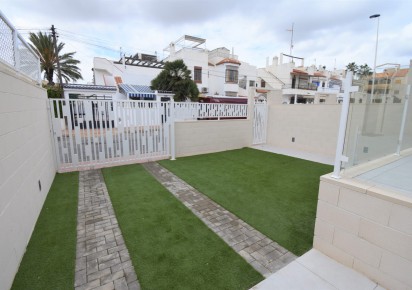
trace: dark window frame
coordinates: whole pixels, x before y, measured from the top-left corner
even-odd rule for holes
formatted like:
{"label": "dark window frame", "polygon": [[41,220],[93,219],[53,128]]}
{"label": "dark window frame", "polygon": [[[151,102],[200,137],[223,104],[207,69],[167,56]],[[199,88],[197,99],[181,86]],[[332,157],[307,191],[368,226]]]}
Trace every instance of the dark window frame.
{"label": "dark window frame", "polygon": [[239,80],[238,78],[239,74],[238,69],[228,68],[226,68],[225,75],[225,81],[226,83],[230,83],[237,84]]}
{"label": "dark window frame", "polygon": [[195,83],[197,83],[201,84],[202,82],[202,67],[196,66],[195,65],[194,70],[193,79]]}

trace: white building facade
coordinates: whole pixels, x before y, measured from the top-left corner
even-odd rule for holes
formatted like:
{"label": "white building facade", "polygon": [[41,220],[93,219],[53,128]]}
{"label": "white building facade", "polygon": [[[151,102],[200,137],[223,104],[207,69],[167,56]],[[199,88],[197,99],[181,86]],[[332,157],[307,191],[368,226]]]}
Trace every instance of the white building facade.
{"label": "white building facade", "polygon": [[[338,70],[330,71],[321,66],[317,67],[314,65],[304,67],[304,58],[297,57],[281,54],[280,58],[274,57],[271,64],[267,61],[266,67],[257,69],[258,81],[258,88],[262,91],[266,90],[268,94],[268,99],[272,98],[274,103],[293,104],[303,103],[306,104],[319,104],[323,103],[330,104],[334,104],[338,102],[339,98],[344,70]],[[285,57],[290,61],[283,62]],[[295,61],[299,62],[298,66]]]}
{"label": "white building facade", "polygon": [[245,62],[240,61],[236,55],[228,49],[224,47],[209,50],[205,48],[206,39],[185,35],[173,42],[164,50],[170,53],[164,61],[173,61],[181,58],[192,73],[192,78],[197,85],[200,93],[204,95],[214,95],[234,97],[248,97],[248,88],[255,87],[256,79],[256,67]]}

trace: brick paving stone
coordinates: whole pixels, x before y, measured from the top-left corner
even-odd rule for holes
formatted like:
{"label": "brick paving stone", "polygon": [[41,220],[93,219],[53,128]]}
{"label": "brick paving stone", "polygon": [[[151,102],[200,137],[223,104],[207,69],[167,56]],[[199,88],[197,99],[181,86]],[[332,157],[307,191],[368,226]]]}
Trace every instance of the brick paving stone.
{"label": "brick paving stone", "polygon": [[76,258],[75,281],[74,286],[76,290],[97,289],[102,290],[123,289],[121,290],[141,289],[134,268],[130,260],[130,256],[123,239],[107,190],[105,183],[100,170],[81,171],[79,177],[79,191],[78,214],[77,237]]}
{"label": "brick paving stone", "polygon": [[87,290],[95,288],[99,286],[100,284],[100,280],[96,279],[96,280],[90,282],[79,286],[75,287],[75,290]]}
{"label": "brick paving stone", "polygon": [[127,289],[129,289],[127,285],[127,282],[125,278],[123,277],[121,278],[120,278],[114,281],[114,285],[116,290]]}
{"label": "brick paving stone", "polygon": [[209,227],[213,231],[220,237],[260,273],[266,277],[282,268],[294,260],[297,257],[282,247],[224,208],[207,197],[161,166],[158,163],[152,162],[143,164],[144,168],[149,172],[167,189]]}
{"label": "brick paving stone", "polygon": [[103,285],[92,289],[93,290],[112,290],[116,289],[114,287],[114,282],[110,282],[108,283]]}
{"label": "brick paving stone", "polygon": [[129,284],[128,283],[129,290],[140,290],[141,288],[139,283],[136,279],[136,281],[134,281]]}
{"label": "brick paving stone", "polygon": [[125,278],[125,275],[123,270],[117,272],[109,274],[100,278],[100,281],[101,285],[105,285],[106,284],[114,281],[121,278]]}

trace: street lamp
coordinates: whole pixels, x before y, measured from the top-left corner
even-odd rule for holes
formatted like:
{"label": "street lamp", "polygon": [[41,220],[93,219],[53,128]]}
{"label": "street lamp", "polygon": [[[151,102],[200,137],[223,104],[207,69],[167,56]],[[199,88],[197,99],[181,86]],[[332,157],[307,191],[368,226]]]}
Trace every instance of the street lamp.
{"label": "street lamp", "polygon": [[377,51],[378,47],[378,43],[379,27],[379,20],[380,14],[375,14],[368,17],[371,19],[376,18],[378,19],[377,28],[376,39],[375,54],[374,63],[373,78],[372,82],[371,97],[371,101],[373,100],[374,90],[375,81],[376,69]]}

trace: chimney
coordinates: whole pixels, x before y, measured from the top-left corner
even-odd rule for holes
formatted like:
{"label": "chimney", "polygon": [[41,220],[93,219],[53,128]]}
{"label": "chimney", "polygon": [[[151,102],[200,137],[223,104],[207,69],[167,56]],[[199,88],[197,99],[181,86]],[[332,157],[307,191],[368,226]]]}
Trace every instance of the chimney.
{"label": "chimney", "polygon": [[272,62],[274,66],[277,66],[278,64],[278,57],[276,56],[274,57],[273,58],[273,62]]}
{"label": "chimney", "polygon": [[170,57],[171,55],[172,57],[175,53],[175,45],[172,41],[169,46]]}
{"label": "chimney", "polygon": [[266,67],[270,66],[269,65],[269,57],[267,57],[266,60]]}

